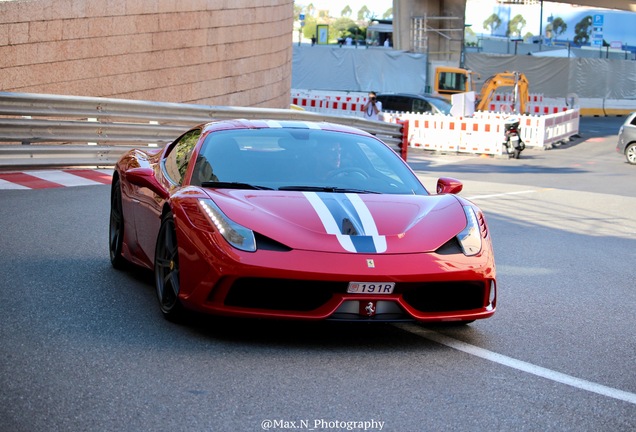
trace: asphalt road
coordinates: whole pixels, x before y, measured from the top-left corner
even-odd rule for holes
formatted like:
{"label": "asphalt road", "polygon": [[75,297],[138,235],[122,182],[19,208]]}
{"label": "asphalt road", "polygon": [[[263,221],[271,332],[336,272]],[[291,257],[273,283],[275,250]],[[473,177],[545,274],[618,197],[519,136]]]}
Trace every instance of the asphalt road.
{"label": "asphalt road", "polygon": [[498,310],[493,318],[455,329],[440,326],[324,323],[309,324],[218,320],[198,317],[186,325],[173,325],[160,317],[150,276],[142,271],[117,272],[110,267],[107,245],[109,186],[91,186],[41,190],[0,190],[0,297],[0,431],[258,431],[265,430],[504,431],[636,431],[635,261],[636,257],[636,166],[630,166],[614,150],[620,118],[582,119],[580,139],[548,151],[525,151],[519,160],[411,153],[411,163],[431,190],[437,176],[453,176],[465,181],[463,194],[484,208],[493,234],[500,286]]}

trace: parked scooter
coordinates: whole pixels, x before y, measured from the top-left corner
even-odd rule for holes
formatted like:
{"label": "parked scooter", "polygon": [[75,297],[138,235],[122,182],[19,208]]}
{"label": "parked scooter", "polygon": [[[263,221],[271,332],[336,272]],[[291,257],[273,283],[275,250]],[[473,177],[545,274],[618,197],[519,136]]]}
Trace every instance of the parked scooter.
{"label": "parked scooter", "polygon": [[515,117],[511,117],[506,120],[504,124],[505,126],[505,134],[504,145],[505,145],[507,154],[512,154],[512,158],[518,159],[520,155],[521,151],[525,150],[525,144],[522,140],[520,136],[520,130],[519,126],[520,122],[519,118]]}

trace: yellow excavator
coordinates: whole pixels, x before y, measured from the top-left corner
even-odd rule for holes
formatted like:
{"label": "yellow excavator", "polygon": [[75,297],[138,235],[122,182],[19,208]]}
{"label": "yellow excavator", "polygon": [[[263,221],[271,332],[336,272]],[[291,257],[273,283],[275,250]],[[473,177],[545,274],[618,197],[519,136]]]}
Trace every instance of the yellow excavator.
{"label": "yellow excavator", "polygon": [[522,114],[526,112],[526,105],[528,101],[529,91],[529,84],[525,75],[520,72],[507,72],[498,73],[488,78],[483,85],[475,109],[478,111],[487,111],[495,91],[502,87],[513,87],[513,97],[512,104],[514,113]]}
{"label": "yellow excavator", "polygon": [[435,75],[433,85],[434,94],[438,95],[445,98],[450,101],[453,94],[475,91],[475,85],[473,77],[475,73],[469,70],[462,68],[446,66],[439,66],[435,68]]}
{"label": "yellow excavator", "polygon": [[[525,113],[528,99],[529,89],[529,84],[525,75],[520,72],[507,72],[498,73],[485,80],[480,92],[478,94],[475,109],[479,111],[487,111],[491,101],[496,90],[502,87],[513,87],[513,102],[514,112],[519,113]],[[435,72],[434,89],[435,93],[450,100],[453,94],[472,91],[476,91],[475,81],[473,77],[476,73],[466,69],[461,68],[440,66],[436,68]]]}

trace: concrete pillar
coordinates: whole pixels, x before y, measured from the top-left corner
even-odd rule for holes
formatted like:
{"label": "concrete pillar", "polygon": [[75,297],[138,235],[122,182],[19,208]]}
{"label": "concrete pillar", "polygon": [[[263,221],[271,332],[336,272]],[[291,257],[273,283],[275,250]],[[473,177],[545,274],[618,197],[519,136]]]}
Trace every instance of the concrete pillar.
{"label": "concrete pillar", "polygon": [[[444,61],[459,66],[462,52],[464,31],[466,0],[393,0],[394,49],[423,52],[429,55],[429,61]],[[414,44],[413,21],[415,17],[420,17],[426,30],[420,34],[427,39],[419,44]],[[447,19],[440,19],[440,17],[447,17]]]}

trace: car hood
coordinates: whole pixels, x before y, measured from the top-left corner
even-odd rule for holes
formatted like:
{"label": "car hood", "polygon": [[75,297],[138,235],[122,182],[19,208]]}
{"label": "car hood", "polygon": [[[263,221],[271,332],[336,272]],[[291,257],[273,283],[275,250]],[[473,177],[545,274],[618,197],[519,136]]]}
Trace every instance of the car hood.
{"label": "car hood", "polygon": [[454,195],[437,195],[429,196],[280,191],[224,190],[206,190],[210,197],[229,218],[261,235],[268,237],[294,249],[341,253],[417,253],[434,251],[459,233],[466,226],[466,219],[460,201]]}

